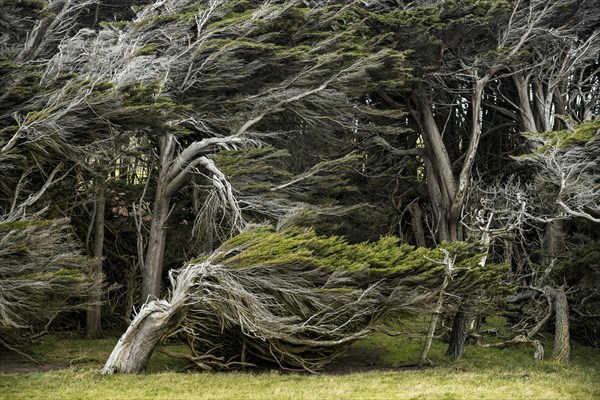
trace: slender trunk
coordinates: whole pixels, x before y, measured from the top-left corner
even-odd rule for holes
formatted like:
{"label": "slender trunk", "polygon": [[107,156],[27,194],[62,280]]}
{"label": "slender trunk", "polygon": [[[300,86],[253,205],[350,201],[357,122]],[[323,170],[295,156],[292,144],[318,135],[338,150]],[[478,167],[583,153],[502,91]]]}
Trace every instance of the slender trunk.
{"label": "slender trunk", "polygon": [[531,106],[529,92],[530,88],[529,81],[529,77],[522,73],[517,73],[513,75],[513,82],[517,91],[519,106],[519,114],[521,118],[522,131],[537,132],[538,128],[536,124],[533,110]]}
{"label": "slender trunk", "polygon": [[417,248],[418,247],[426,247],[426,243],[424,230],[423,225],[422,214],[421,209],[418,203],[414,202],[409,206],[409,210],[411,214],[412,228]]}
{"label": "slender trunk", "polygon": [[149,235],[148,244],[144,265],[144,269],[142,279],[142,296],[141,301],[144,303],[153,298],[158,298],[160,294],[162,273],[167,234],[166,227],[166,223],[169,215],[170,205],[170,198],[165,198],[161,190],[157,190],[153,211],[151,226]]}
{"label": "slender trunk", "polygon": [[435,309],[432,316],[428,330],[428,332],[424,346],[418,362],[418,368],[422,368],[425,362],[428,361],[427,356],[431,346],[435,331],[441,312],[446,289],[449,283],[450,279],[448,275],[446,275],[443,282],[438,298]]}
{"label": "slender trunk", "polygon": [[174,138],[168,134],[159,137],[158,141],[160,157],[159,173],[154,201],[152,218],[147,247],[142,278],[142,287],[141,300],[142,304],[153,298],[158,298],[160,294],[162,273],[167,234],[166,229],[166,224],[170,210],[170,204],[173,192],[169,187],[171,183],[168,178],[170,168],[173,162],[175,149]]}
{"label": "slender trunk", "polygon": [[[553,101],[555,114],[562,115],[566,115],[566,107],[563,98],[560,94],[564,91],[564,89],[561,84],[556,92],[553,93]],[[554,118],[553,130],[557,131],[560,130],[565,129],[564,125],[560,119],[561,118]]]}
{"label": "slender trunk", "polygon": [[543,246],[550,258],[554,258],[561,255],[563,251],[564,247],[564,220],[555,220],[546,224],[543,242]]}
{"label": "slender trunk", "polygon": [[[101,319],[102,314],[101,309],[101,284],[95,288],[89,299],[90,303],[87,310],[86,321],[86,338],[93,339],[97,339],[102,337]],[[103,188],[102,188],[96,201],[94,220],[94,225],[93,248],[92,247],[93,256],[99,259],[103,257],[105,215],[106,194]],[[102,263],[100,260],[95,266],[94,274],[102,275]]]}
{"label": "slender trunk", "polygon": [[539,131],[547,131],[548,127],[546,126],[545,109],[544,110],[545,97],[543,91],[542,86],[538,79],[532,79],[531,86],[533,106],[536,124]]}
{"label": "slender trunk", "polygon": [[440,184],[434,172],[434,168],[428,155],[424,155],[423,158],[425,166],[425,172],[427,184],[434,221],[434,226],[436,230],[433,238],[441,242],[450,240],[450,236],[446,218],[449,208],[449,204],[445,199],[441,192]]}
{"label": "slender trunk", "polygon": [[452,232],[457,230],[448,225],[448,215],[456,190],[454,177],[452,173],[452,167],[449,156],[433,114],[433,106],[430,100],[421,93],[413,93],[412,98],[416,106],[411,112],[418,126],[425,145],[426,156],[424,158],[428,187],[434,213],[438,237],[438,241],[451,241],[459,239],[452,236]]}
{"label": "slender trunk", "polygon": [[460,219],[466,196],[471,181],[472,171],[480,144],[482,132],[482,102],[483,92],[489,80],[493,74],[491,70],[482,77],[477,79],[475,72],[473,77],[474,81],[473,92],[471,100],[471,134],[469,144],[465,154],[464,162],[458,180],[457,185],[448,216],[448,223],[452,240],[463,240],[462,226],[460,223]]}
{"label": "slender trunk", "polygon": [[471,314],[471,306],[467,304],[462,304],[455,315],[452,327],[452,331],[448,348],[446,352],[446,355],[455,359],[459,359],[464,352],[464,347],[467,336]]}
{"label": "slender trunk", "polygon": [[562,288],[560,288],[553,291],[555,299],[555,311],[556,315],[555,326],[555,334],[554,347],[552,357],[553,360],[565,364],[569,362],[570,350],[569,318],[568,308],[568,304],[565,292]]}

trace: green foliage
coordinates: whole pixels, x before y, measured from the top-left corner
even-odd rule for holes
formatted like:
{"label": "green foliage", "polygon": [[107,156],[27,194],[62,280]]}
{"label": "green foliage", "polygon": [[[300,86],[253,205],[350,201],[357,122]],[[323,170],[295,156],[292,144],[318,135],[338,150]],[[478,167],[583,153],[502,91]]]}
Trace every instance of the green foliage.
{"label": "green foliage", "polygon": [[18,230],[23,230],[30,227],[45,227],[50,226],[55,222],[48,220],[17,220],[19,221],[7,222],[0,222],[0,233],[7,233],[11,231]]}
{"label": "green foliage", "polygon": [[134,54],[134,56],[138,56],[157,55],[158,53],[158,47],[157,43],[148,43],[142,47],[137,50]]}
{"label": "green foliage", "polygon": [[596,137],[600,137],[600,118],[597,119],[583,122],[578,124],[571,121],[574,125],[572,130],[566,130],[544,132],[540,134],[549,140],[549,143],[542,147],[539,151],[543,151],[550,146],[561,148],[567,148],[573,146],[584,144],[592,140]]}
{"label": "green foliage", "polygon": [[[437,263],[445,258],[439,249],[418,248],[405,244],[401,244],[397,237],[382,237],[378,241],[349,244],[344,238],[337,236],[319,236],[312,229],[290,228],[275,233],[271,228],[260,228],[243,233],[223,243],[221,254],[214,261],[233,268],[246,268],[256,266],[283,266],[290,265],[324,269],[330,271],[341,271],[364,274],[367,281],[371,281],[385,277],[398,277],[407,278],[416,283],[421,283],[434,288],[444,276],[443,266]],[[482,255],[478,244],[465,242],[444,243],[441,247],[455,257],[456,274],[453,288],[459,293],[476,295],[486,291],[497,293],[512,289],[501,283],[502,278],[508,271],[508,265],[487,265],[483,268],[478,265]]]}
{"label": "green foliage", "polygon": [[46,323],[54,318],[59,312],[80,307],[83,300],[93,288],[98,289],[101,276],[90,273],[98,261],[81,255],[80,243],[72,236],[68,219],[59,220],[22,220],[0,223],[0,299],[0,336],[23,339],[28,335],[14,335],[14,332],[41,322]]}
{"label": "green foliage", "polygon": [[50,271],[33,274],[19,276],[15,279],[23,281],[50,281],[57,280],[65,282],[81,282],[90,278],[82,273],[82,271],[75,269],[70,269],[62,268],[55,271]]}
{"label": "green foliage", "polygon": [[42,93],[44,89],[40,84],[40,81],[42,74],[37,71],[25,68],[18,67],[13,64],[5,62],[0,69],[4,69],[9,73],[8,69],[15,70],[15,82],[7,88],[7,92],[5,95],[7,100],[13,102],[21,102],[29,99],[38,94]]}
{"label": "green foliage", "polygon": [[218,166],[221,171],[225,174],[236,189],[246,194],[254,194],[269,193],[269,190],[276,185],[291,179],[293,175],[282,168],[284,161],[288,156],[287,152],[269,147],[252,148],[237,150],[222,151],[214,155],[212,158]]}
{"label": "green foliage", "polygon": [[136,82],[125,85],[119,88],[120,92],[123,94],[124,100],[124,104],[127,106],[142,106],[160,104],[158,105],[167,104],[171,104],[172,100],[166,97],[159,96],[161,90],[161,86],[160,82],[156,80],[148,83]]}

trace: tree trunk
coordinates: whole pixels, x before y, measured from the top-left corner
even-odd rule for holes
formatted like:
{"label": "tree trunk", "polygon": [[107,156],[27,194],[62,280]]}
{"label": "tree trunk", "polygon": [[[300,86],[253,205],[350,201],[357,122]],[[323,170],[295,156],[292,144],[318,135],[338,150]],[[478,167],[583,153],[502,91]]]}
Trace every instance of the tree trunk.
{"label": "tree trunk", "polygon": [[[101,295],[102,288],[100,284],[94,291],[89,298],[90,304],[88,307],[86,317],[86,338],[91,339],[97,339],[102,337],[101,318]],[[95,207],[94,222],[93,247],[92,251],[94,257],[101,259],[103,256],[105,213],[106,195],[104,189],[101,189]],[[100,260],[95,267],[94,274],[102,275],[102,263]]]}
{"label": "tree trunk", "polygon": [[425,362],[428,361],[427,356],[430,349],[439,317],[441,313],[445,291],[450,281],[450,277],[446,274],[440,291],[435,309],[432,316],[428,330],[428,332],[424,346],[417,365],[419,369],[422,368]]}
{"label": "tree trunk", "polygon": [[460,221],[461,214],[472,177],[472,171],[478,150],[480,146],[482,131],[482,98],[485,87],[493,74],[493,70],[489,70],[482,78],[477,78],[476,73],[473,71],[473,78],[474,82],[471,103],[471,133],[468,147],[466,151],[462,168],[458,178],[455,191],[447,218],[452,241],[459,240],[463,240],[463,233]]}
{"label": "tree trunk", "polygon": [[455,315],[452,327],[452,331],[448,348],[446,352],[446,355],[455,359],[459,359],[464,352],[464,347],[467,336],[471,314],[471,306],[467,304],[462,304]]}
{"label": "tree trunk", "polygon": [[149,361],[156,347],[162,338],[171,333],[180,325],[190,306],[185,306],[180,303],[172,304],[164,300],[155,300],[145,304],[122,336],[113,350],[101,372],[105,374],[120,373],[136,373],[143,372],[147,367]]}
{"label": "tree trunk", "polygon": [[569,362],[570,350],[569,318],[568,309],[568,304],[565,292],[562,288],[553,290],[553,294],[555,299],[556,320],[555,321],[555,336],[553,353],[552,358],[555,361],[565,364]]}
{"label": "tree trunk", "polygon": [[452,171],[452,167],[449,156],[433,114],[433,105],[430,99],[422,93],[412,93],[411,99],[416,107],[411,109],[411,113],[416,121],[425,145],[426,156],[424,158],[427,182],[436,224],[438,241],[453,241],[459,239],[452,236],[452,232],[456,232],[455,227],[448,227],[448,214],[456,192],[455,180]]}
{"label": "tree trunk", "polygon": [[151,224],[146,255],[144,265],[144,269],[142,279],[142,295],[141,300],[142,304],[154,298],[158,298],[160,294],[162,273],[167,234],[166,229],[166,224],[169,214],[170,199],[164,196],[159,188],[156,195]]}
{"label": "tree trunk", "polygon": [[546,224],[543,242],[543,246],[546,251],[551,258],[559,257],[562,253],[564,248],[564,220],[554,220]]}
{"label": "tree trunk", "polygon": [[160,157],[159,175],[158,177],[151,224],[142,278],[142,287],[141,300],[142,304],[154,298],[158,298],[160,294],[162,273],[166,240],[166,223],[169,215],[171,198],[173,194],[173,190],[169,188],[171,182],[169,180],[169,169],[173,163],[175,150],[174,139],[171,135],[167,134],[158,138],[159,151]]}
{"label": "tree trunk", "polygon": [[417,247],[426,247],[426,242],[424,230],[423,225],[422,214],[421,209],[417,202],[414,202],[408,207],[411,214],[412,229],[414,234],[415,242]]}
{"label": "tree trunk", "polygon": [[537,132],[538,128],[536,124],[533,110],[531,104],[529,93],[529,77],[522,72],[513,74],[513,82],[517,91],[519,106],[519,114],[521,121],[521,127],[523,131],[530,132]]}

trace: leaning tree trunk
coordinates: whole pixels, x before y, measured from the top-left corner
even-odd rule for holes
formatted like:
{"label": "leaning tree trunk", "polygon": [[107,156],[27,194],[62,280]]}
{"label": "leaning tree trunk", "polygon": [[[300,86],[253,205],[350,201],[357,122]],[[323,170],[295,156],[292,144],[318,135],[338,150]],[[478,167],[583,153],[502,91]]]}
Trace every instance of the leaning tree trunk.
{"label": "leaning tree trunk", "polygon": [[442,310],[445,293],[447,287],[451,278],[448,274],[445,277],[441,288],[439,294],[435,309],[432,316],[428,330],[428,333],[417,366],[418,368],[422,368],[425,362],[429,361],[427,357],[434,337],[436,327]]}
{"label": "leaning tree trunk", "polygon": [[428,359],[427,356],[431,346],[433,339],[437,323],[442,310],[444,297],[446,293],[446,290],[452,280],[452,274],[454,267],[455,258],[451,258],[449,252],[443,248],[444,260],[440,262],[440,261],[429,260],[440,265],[444,265],[444,274],[445,274],[442,286],[439,293],[435,309],[431,319],[426,340],[420,357],[417,365],[420,369]]}
{"label": "leaning tree trunk", "polygon": [[467,304],[461,304],[454,318],[450,340],[446,355],[455,359],[459,359],[464,352],[464,347],[467,336],[471,314],[471,306]]}
{"label": "leaning tree trunk", "polygon": [[569,362],[570,350],[569,318],[568,311],[568,304],[565,292],[562,288],[557,289],[553,289],[553,294],[555,301],[555,333],[554,348],[552,358],[555,361],[565,364]]}
{"label": "leaning tree trunk", "polygon": [[191,306],[190,302],[191,294],[195,289],[195,283],[198,276],[197,269],[193,268],[185,268],[177,275],[176,282],[173,273],[169,274],[173,290],[170,301],[164,300],[156,300],[145,303],[130,325],[126,332],[122,335],[101,372],[105,374],[120,373],[137,373],[145,370],[156,347],[163,338],[176,330],[185,318]]}
{"label": "leaning tree trunk", "polygon": [[149,235],[146,255],[143,266],[141,302],[142,304],[152,299],[158,298],[160,294],[162,273],[165,249],[167,236],[166,227],[170,209],[170,204],[173,191],[168,189],[170,183],[168,175],[170,166],[173,162],[174,154],[175,149],[172,136],[168,134],[158,137],[158,142],[160,158],[159,173],[154,202],[151,225]]}
{"label": "leaning tree trunk", "polygon": [[105,374],[120,373],[136,373],[143,372],[147,367],[149,361],[156,347],[162,338],[175,330],[186,316],[189,306],[185,306],[181,303],[172,304],[164,300],[156,300],[145,304],[127,330],[122,336],[113,350],[101,372]]}

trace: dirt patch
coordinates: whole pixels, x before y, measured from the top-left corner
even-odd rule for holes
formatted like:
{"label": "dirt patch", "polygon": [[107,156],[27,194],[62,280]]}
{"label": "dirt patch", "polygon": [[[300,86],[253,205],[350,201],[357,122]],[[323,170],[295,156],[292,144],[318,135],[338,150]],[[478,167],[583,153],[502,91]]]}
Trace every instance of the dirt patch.
{"label": "dirt patch", "polygon": [[17,353],[0,348],[0,373],[16,373],[37,372],[41,372],[55,370],[65,368],[65,366],[63,365],[48,363],[36,363],[30,360],[26,357]]}
{"label": "dirt patch", "polygon": [[389,366],[382,364],[379,357],[385,352],[385,349],[366,349],[359,347],[351,346],[344,354],[331,363],[326,366],[322,372],[328,374],[338,375],[383,370],[391,370],[396,369]]}

